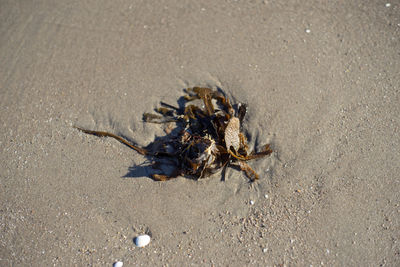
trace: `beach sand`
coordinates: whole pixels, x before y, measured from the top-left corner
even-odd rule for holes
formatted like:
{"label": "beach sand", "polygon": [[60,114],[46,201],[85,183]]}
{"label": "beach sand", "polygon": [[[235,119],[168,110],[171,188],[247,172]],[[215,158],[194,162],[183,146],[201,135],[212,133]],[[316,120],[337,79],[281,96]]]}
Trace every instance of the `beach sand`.
{"label": "beach sand", "polygon": [[[400,104],[400,2],[364,1],[169,1],[0,1],[1,182],[0,191],[0,266],[111,266],[118,259],[126,266],[344,266],[395,266],[400,264],[400,183]],[[249,109],[243,126],[248,132],[251,149],[269,142],[275,151],[270,157],[248,163],[260,174],[260,181],[250,184],[244,173],[229,168],[223,182],[220,173],[198,181],[181,177],[167,182],[155,182],[146,176],[145,158],[115,140],[87,135],[74,129],[73,125],[120,134],[144,146],[163,134],[162,126],[142,123],[142,114],[154,110],[161,100],[174,105],[185,88],[195,86],[221,87],[234,102],[247,102]],[[143,248],[134,247],[133,238],[142,233],[152,234],[151,243]]]}

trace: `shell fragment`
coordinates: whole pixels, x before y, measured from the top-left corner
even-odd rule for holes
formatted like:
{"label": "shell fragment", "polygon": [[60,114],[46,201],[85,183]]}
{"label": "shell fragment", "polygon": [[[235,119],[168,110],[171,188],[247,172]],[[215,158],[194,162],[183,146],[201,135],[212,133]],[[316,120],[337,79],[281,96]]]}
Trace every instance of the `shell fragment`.
{"label": "shell fragment", "polygon": [[144,235],[140,235],[135,238],[134,237],[134,242],[137,247],[144,247],[150,243],[150,239],[151,239],[149,235],[145,234]]}

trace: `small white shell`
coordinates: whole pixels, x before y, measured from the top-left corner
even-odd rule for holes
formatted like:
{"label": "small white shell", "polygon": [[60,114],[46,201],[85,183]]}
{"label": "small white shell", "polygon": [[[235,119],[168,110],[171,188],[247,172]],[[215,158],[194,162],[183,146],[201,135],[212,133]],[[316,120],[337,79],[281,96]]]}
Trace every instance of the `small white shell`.
{"label": "small white shell", "polygon": [[123,262],[119,261],[118,261],[114,263],[113,266],[114,267],[122,267],[123,266]]}
{"label": "small white shell", "polygon": [[135,245],[138,247],[143,247],[149,244],[150,243],[150,239],[151,239],[149,235],[145,234],[144,235],[140,235],[135,238],[134,241]]}

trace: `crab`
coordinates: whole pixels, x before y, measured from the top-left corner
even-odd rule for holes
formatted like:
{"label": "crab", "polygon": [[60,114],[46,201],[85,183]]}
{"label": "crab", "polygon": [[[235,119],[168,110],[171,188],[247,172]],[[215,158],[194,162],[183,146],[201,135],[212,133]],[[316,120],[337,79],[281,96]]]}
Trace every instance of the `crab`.
{"label": "crab", "polygon": [[[84,133],[105,137],[111,137],[130,147],[139,153],[154,160],[152,167],[158,172],[150,175],[155,181],[166,181],[179,176],[190,177],[196,179],[207,177],[222,169],[224,174],[226,166],[238,166],[252,182],[260,178],[258,174],[246,163],[250,160],[264,157],[269,155],[273,152],[269,144],[264,145],[260,151],[248,152],[247,140],[240,128],[248,107],[240,102],[235,110],[221,90],[213,90],[209,88],[195,87],[184,90],[186,94],[177,102],[182,104],[177,107],[161,102],[161,107],[154,110],[159,114],[143,113],[144,122],[163,124],[174,124],[175,128],[166,130],[167,135],[157,139],[144,148],[119,136],[108,132],[88,130],[80,127],[73,126]],[[203,101],[203,107],[191,103],[196,100]],[[167,164],[170,168],[170,172],[165,171],[161,166]]]}

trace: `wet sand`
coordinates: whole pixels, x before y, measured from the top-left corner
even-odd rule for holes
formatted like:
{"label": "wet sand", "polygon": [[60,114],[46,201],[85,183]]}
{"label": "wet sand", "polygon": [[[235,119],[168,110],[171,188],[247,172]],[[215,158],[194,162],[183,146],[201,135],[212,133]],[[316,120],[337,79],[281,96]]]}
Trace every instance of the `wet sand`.
{"label": "wet sand", "polygon": [[[0,266],[110,266],[118,259],[126,266],[321,266],[394,266],[400,264],[399,229],[400,115],[400,5],[395,0],[389,5],[381,1],[206,1],[185,3],[174,0],[152,3],[145,1],[97,1],[84,3],[71,1],[0,1],[0,92],[1,96],[0,259]],[[271,157],[249,163],[262,177],[252,185],[242,172],[229,168],[222,183],[220,174],[197,181],[181,177],[167,182],[155,182],[146,176],[144,157],[114,140],[86,135],[74,129],[73,125],[120,134],[142,145],[148,144],[163,133],[162,126],[142,123],[142,114],[153,110],[160,101],[175,104],[183,89],[195,86],[221,87],[233,101],[248,103],[249,109],[244,125],[252,148],[270,142],[275,152]],[[131,240],[141,233],[151,233],[152,239],[148,247],[136,248]]]}

